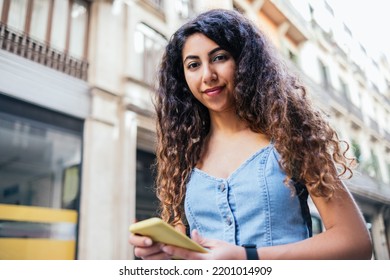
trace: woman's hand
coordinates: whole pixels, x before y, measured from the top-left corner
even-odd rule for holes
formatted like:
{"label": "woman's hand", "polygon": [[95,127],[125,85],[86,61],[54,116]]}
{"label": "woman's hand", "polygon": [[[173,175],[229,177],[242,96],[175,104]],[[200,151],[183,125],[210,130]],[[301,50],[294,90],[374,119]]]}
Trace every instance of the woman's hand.
{"label": "woman's hand", "polygon": [[143,236],[131,234],[129,238],[129,243],[134,246],[134,255],[139,258],[141,258],[147,260],[158,260],[171,259],[171,255],[168,254],[162,251],[164,244],[160,243],[154,242],[150,238]]}
{"label": "woman's hand", "polygon": [[195,229],[192,233],[192,239],[203,247],[210,251],[207,253],[200,253],[178,247],[169,245],[161,246],[162,250],[166,255],[171,257],[173,256],[178,257],[184,259],[207,260],[224,260],[231,260],[238,259],[245,260],[246,256],[245,249],[242,247],[218,240],[205,238],[201,237]]}

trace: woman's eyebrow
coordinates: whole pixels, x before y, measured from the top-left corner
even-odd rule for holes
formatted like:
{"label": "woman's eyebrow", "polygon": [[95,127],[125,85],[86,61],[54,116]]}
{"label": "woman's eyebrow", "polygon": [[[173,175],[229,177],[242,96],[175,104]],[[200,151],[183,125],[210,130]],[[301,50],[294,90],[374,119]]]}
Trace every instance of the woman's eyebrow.
{"label": "woman's eyebrow", "polygon": [[183,64],[186,60],[191,59],[198,59],[199,57],[195,55],[189,55],[183,60]]}
{"label": "woman's eyebrow", "polygon": [[221,47],[216,47],[216,48],[212,50],[209,52],[208,51],[208,56],[210,56],[217,52],[221,50],[223,50],[223,48]]}
{"label": "woman's eyebrow", "polygon": [[[223,50],[223,48],[221,47],[217,47],[208,52],[208,56],[212,56],[215,53],[221,50]],[[189,55],[183,60],[183,64],[186,60],[191,59],[199,59],[199,56],[193,55]]]}

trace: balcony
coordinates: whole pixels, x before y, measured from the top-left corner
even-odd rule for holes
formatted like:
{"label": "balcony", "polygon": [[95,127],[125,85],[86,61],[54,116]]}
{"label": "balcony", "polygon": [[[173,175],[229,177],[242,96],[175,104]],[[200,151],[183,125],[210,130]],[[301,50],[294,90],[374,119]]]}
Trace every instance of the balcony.
{"label": "balcony", "polygon": [[[289,26],[286,32],[286,36],[287,36],[297,45],[309,39],[309,30],[307,24],[304,19],[300,16],[293,6],[287,1],[273,0],[264,0],[262,1],[256,1],[261,3],[259,12],[261,11],[263,13],[277,26],[281,26],[283,24],[287,22]],[[251,3],[254,4],[257,2],[252,0]]]}
{"label": "balcony", "polygon": [[0,23],[0,49],[10,52],[35,62],[46,66],[74,77],[83,80],[87,81],[88,62],[85,60],[79,60],[67,54],[54,49],[43,43],[33,39],[21,32],[14,30],[2,23]]}
{"label": "balcony", "polygon": [[156,9],[161,12],[165,11],[164,10],[164,0],[147,0],[148,3]]}
{"label": "balcony", "polygon": [[159,18],[163,21],[166,21],[165,6],[165,1],[163,0],[145,0],[141,1],[136,1],[136,3],[140,5],[147,11],[153,14]]}

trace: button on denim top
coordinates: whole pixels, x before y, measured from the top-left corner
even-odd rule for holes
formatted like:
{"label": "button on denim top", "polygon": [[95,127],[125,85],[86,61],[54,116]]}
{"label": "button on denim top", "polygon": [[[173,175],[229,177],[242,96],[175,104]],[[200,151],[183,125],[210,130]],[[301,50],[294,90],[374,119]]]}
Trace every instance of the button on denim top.
{"label": "button on denim top", "polygon": [[249,158],[226,179],[218,178],[209,175],[197,168],[193,168],[187,187],[185,201],[185,211],[190,230],[197,229],[202,236],[221,240],[238,245],[251,243],[260,247],[285,244],[305,239],[309,237],[308,229],[302,216],[298,197],[292,194],[291,189],[283,183],[285,176],[278,163],[280,157],[272,143],[258,151]]}

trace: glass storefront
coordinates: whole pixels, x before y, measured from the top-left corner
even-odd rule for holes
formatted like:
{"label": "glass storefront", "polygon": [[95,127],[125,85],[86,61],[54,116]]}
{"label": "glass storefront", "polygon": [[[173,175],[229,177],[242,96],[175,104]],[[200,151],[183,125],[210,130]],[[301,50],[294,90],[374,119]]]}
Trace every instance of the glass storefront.
{"label": "glass storefront", "polygon": [[76,255],[77,229],[80,192],[80,171],[82,156],[82,141],[83,121],[10,98],[0,94],[0,259],[74,259]]}
{"label": "glass storefront", "polygon": [[138,221],[157,216],[158,201],[156,195],[154,187],[155,174],[153,171],[153,167],[156,158],[154,154],[148,151],[145,151],[141,149],[137,149],[136,170],[136,218]]}

